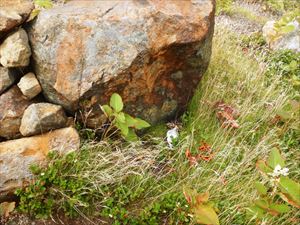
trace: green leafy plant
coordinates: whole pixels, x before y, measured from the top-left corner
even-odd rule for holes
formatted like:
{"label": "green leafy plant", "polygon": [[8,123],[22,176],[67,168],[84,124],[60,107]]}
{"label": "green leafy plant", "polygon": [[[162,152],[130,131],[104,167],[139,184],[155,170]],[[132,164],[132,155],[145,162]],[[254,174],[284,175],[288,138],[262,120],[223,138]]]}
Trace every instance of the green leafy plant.
{"label": "green leafy plant", "polygon": [[295,27],[292,23],[292,22],[297,20],[299,23],[300,19],[300,12],[299,10],[295,10],[287,13],[281,17],[278,21],[275,22],[274,27],[274,31],[275,31],[271,38],[272,41],[275,41],[280,38],[284,35],[293,31],[294,31]]}
{"label": "green leafy plant", "polygon": [[[190,224],[189,208],[182,194],[181,193],[173,192],[168,193],[159,199],[153,202],[149,202],[146,206],[138,200],[142,198],[145,190],[142,188],[131,189],[124,185],[120,185],[115,187],[113,192],[108,192],[109,196],[105,198],[103,208],[100,213],[102,217],[113,220],[112,224],[148,225],[156,225],[161,224],[161,220],[166,220],[166,216],[167,218],[168,224]],[[139,207],[143,210],[139,213],[132,214],[128,209],[133,202],[138,202]]]}
{"label": "green leafy plant", "polygon": [[215,210],[215,208],[212,203],[208,202],[209,197],[209,193],[208,192],[200,194],[196,191],[188,188],[184,188],[184,194],[186,199],[190,206],[191,211],[194,217],[196,223],[203,224],[219,225],[219,220]]}
{"label": "green leafy plant", "polygon": [[216,3],[216,9],[217,7],[216,11],[218,15],[219,14],[223,12],[225,12],[225,13],[229,11],[230,11],[230,10],[232,7],[234,0],[217,0]]}
{"label": "green leafy plant", "polygon": [[266,45],[266,42],[261,32],[256,32],[249,35],[246,35],[242,36],[241,43],[241,45],[242,47],[251,48],[255,49],[260,48]]}
{"label": "green leafy plant", "polygon": [[277,74],[282,77],[283,80],[290,84],[295,88],[298,89],[300,86],[300,53],[294,52],[290,50],[285,50],[281,51],[276,51],[271,53],[266,57],[266,61],[268,64],[267,70],[266,71],[266,75],[270,77],[275,75],[273,74]]}
{"label": "green leafy plant", "polygon": [[137,140],[137,136],[135,132],[135,130],[140,130],[144,128],[150,127],[150,124],[143,120],[139,118],[134,118],[131,116],[127,114],[122,111],[124,106],[122,99],[120,95],[116,93],[115,93],[111,96],[109,105],[105,105],[101,106],[102,111],[104,112],[108,119],[111,125],[119,130],[120,130],[121,134],[126,140],[131,141]]}
{"label": "green leafy plant", "polygon": [[285,168],[285,161],[277,148],[273,148],[267,160],[266,161],[262,160],[257,161],[256,166],[259,171],[267,178],[267,182],[265,184],[260,182],[255,182],[255,187],[260,196],[249,209],[250,214],[260,219],[270,216],[276,216],[280,214],[289,212],[291,208],[287,205],[282,203],[281,199],[290,205],[295,207],[300,208],[300,184],[294,181],[288,177],[289,168]]}
{"label": "green leafy plant", "polygon": [[75,206],[82,209],[82,210],[89,207],[95,195],[91,192],[86,191],[85,187],[87,183],[84,178],[74,178],[67,175],[75,170],[79,170],[84,165],[77,158],[76,153],[71,153],[62,157],[53,151],[48,157],[49,159],[49,165],[45,168],[34,165],[31,166],[31,170],[35,177],[35,182],[31,184],[25,189],[18,189],[15,194],[20,197],[20,202],[18,208],[21,212],[25,212],[38,218],[46,218],[50,216],[56,208],[63,210],[66,215],[71,216],[78,215],[74,207]]}

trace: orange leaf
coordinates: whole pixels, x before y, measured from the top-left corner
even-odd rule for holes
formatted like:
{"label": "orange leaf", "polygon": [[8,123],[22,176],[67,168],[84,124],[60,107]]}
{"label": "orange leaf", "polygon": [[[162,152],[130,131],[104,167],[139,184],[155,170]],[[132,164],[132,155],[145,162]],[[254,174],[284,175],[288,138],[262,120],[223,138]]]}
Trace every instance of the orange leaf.
{"label": "orange leaf", "polygon": [[206,203],[208,201],[209,197],[209,192],[204,192],[206,193],[198,194],[196,197],[196,202],[199,204]]}

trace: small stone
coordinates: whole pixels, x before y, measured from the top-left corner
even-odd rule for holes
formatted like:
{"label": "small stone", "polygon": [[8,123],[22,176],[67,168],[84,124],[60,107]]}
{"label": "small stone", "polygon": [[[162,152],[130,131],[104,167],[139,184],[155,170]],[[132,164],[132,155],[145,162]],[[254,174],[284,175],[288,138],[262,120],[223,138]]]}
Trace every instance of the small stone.
{"label": "small stone", "polygon": [[0,94],[1,94],[13,84],[15,80],[15,77],[11,70],[7,68],[1,67],[0,68]]}
{"label": "small stone", "polygon": [[20,29],[10,34],[4,41],[0,46],[0,63],[5,67],[21,67],[28,66],[30,61],[31,51],[28,40],[28,37],[26,32],[24,29],[20,28]]}
{"label": "small stone", "polygon": [[28,184],[33,176],[29,169],[32,164],[44,165],[46,162],[46,156],[51,151],[56,151],[62,154],[66,154],[70,152],[79,150],[80,143],[80,139],[77,131],[73,128],[68,127],[50,132],[43,135],[23,138],[0,143],[0,192],[11,192]]}
{"label": "small stone", "polygon": [[28,100],[21,92],[18,87],[15,85],[12,87],[7,91],[3,93],[0,97],[0,137],[5,137],[3,138],[8,139],[17,138],[21,136],[21,135],[19,131],[20,126],[22,117],[25,110],[33,101]]}
{"label": "small stone", "polygon": [[42,90],[40,85],[36,77],[33,73],[29,73],[24,76],[23,76],[18,84],[18,86],[23,94],[24,95],[28,98],[31,99],[38,95]]}
{"label": "small stone", "polygon": [[23,136],[29,136],[44,133],[50,130],[61,128],[67,125],[67,118],[63,109],[61,106],[48,103],[37,103],[35,104],[31,104],[25,111],[22,118],[21,122],[20,131]]}

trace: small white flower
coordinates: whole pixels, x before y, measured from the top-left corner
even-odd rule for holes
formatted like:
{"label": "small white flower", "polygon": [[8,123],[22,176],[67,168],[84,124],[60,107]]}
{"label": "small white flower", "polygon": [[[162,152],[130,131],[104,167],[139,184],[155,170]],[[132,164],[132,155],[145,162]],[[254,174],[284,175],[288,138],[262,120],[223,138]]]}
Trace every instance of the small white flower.
{"label": "small white flower", "polygon": [[281,167],[280,165],[276,165],[276,167],[274,169],[273,173],[269,173],[269,175],[271,175],[273,177],[278,177],[282,175],[284,176],[288,176],[289,169],[285,167],[286,168],[281,168]]}
{"label": "small white flower", "polygon": [[288,176],[289,173],[289,169],[285,167],[285,169],[284,167],[281,171],[281,174],[284,176]]}
{"label": "small white flower", "polygon": [[178,131],[178,127],[176,127],[167,131],[167,141],[169,145],[169,148],[172,149],[173,149],[173,140],[178,138],[179,134]]}
{"label": "small white flower", "polygon": [[274,170],[274,172],[279,172],[281,170],[281,166],[279,164],[277,165],[276,166]]}
{"label": "small white flower", "polygon": [[44,173],[39,174],[42,176],[43,176],[46,174]]}

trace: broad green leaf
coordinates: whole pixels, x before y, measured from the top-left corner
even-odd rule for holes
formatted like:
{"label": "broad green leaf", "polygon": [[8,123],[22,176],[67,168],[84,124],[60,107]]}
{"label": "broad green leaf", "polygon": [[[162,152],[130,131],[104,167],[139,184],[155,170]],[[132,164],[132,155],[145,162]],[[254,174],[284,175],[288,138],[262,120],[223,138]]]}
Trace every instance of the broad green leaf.
{"label": "broad green leaf", "polygon": [[128,125],[124,122],[126,122],[125,118],[125,114],[122,112],[118,112],[120,113],[115,114],[116,119],[119,123],[123,123],[127,126]]}
{"label": "broad green leaf", "polygon": [[34,3],[40,7],[47,9],[49,9],[53,7],[53,5],[51,1],[52,0],[35,0]]}
{"label": "broad green leaf", "polygon": [[137,136],[132,128],[129,128],[127,136],[126,135],[125,140],[131,142],[138,141],[138,136]]}
{"label": "broad green leaf", "polygon": [[117,112],[121,112],[123,109],[123,103],[122,99],[120,95],[116,93],[115,93],[111,96],[110,101],[110,106]]}
{"label": "broad green leaf", "polygon": [[252,215],[256,216],[258,218],[263,218],[265,213],[267,212],[261,208],[257,206],[252,206],[248,208],[248,212]]}
{"label": "broad green leaf", "polygon": [[197,223],[203,224],[218,225],[219,225],[219,220],[217,215],[213,208],[211,206],[205,205],[200,204],[200,205],[195,206],[192,210],[194,214],[194,217]]}
{"label": "broad green leaf", "polygon": [[283,27],[282,26],[281,31],[284,33],[289,33],[293,31],[294,31],[295,27],[294,25],[287,25]]}
{"label": "broad green leaf", "polygon": [[40,9],[33,9],[30,14],[30,15],[27,20],[26,22],[30,22],[31,21],[40,13]]}
{"label": "broad green leaf", "polygon": [[[283,201],[284,200],[291,204],[300,208],[300,184],[294,181],[287,177],[280,177],[279,186],[280,189],[283,194],[285,195],[286,199],[283,198]],[[293,203],[293,204],[291,203],[292,201]]]}
{"label": "broad green leaf", "polygon": [[297,208],[300,208],[300,205],[293,201],[289,195],[287,194],[283,194],[285,193],[280,192],[279,195],[284,201]]}
{"label": "broad green leaf", "polygon": [[272,204],[269,206],[270,210],[273,210],[277,212],[278,213],[285,213],[290,211],[290,210],[289,206],[282,204]]}
{"label": "broad green leaf", "polygon": [[259,199],[254,201],[255,205],[263,209],[267,210],[269,207],[269,203],[264,199]]}
{"label": "broad green leaf", "polygon": [[270,167],[266,165],[266,162],[262,160],[258,160],[256,164],[257,169],[261,171],[262,172],[267,174],[268,173],[272,173],[273,171]]}
{"label": "broad green leaf", "polygon": [[279,151],[277,148],[273,148],[271,151],[270,155],[267,161],[268,166],[270,166],[273,170],[277,165],[281,165],[279,166],[283,167],[285,166],[285,164],[284,160]]}
{"label": "broad green leaf", "polygon": [[266,195],[268,190],[267,189],[263,184],[259,182],[255,182],[255,186],[260,195],[264,195],[262,196]]}
{"label": "broad green leaf", "polygon": [[104,105],[100,107],[102,108],[101,109],[106,115],[106,116],[110,117],[113,113],[113,112],[112,108],[108,105]]}
{"label": "broad green leaf", "polygon": [[136,119],[131,116],[127,114],[125,114],[125,118],[127,126],[130,127],[135,127],[136,123],[137,123]]}
{"label": "broad green leaf", "polygon": [[116,126],[119,130],[120,130],[123,137],[126,137],[128,134],[129,130],[128,126],[125,125],[127,124],[122,123],[118,123],[117,121]]}
{"label": "broad green leaf", "polygon": [[141,129],[146,128],[151,126],[149,123],[139,118],[136,118],[136,123],[135,128],[137,129]]}

